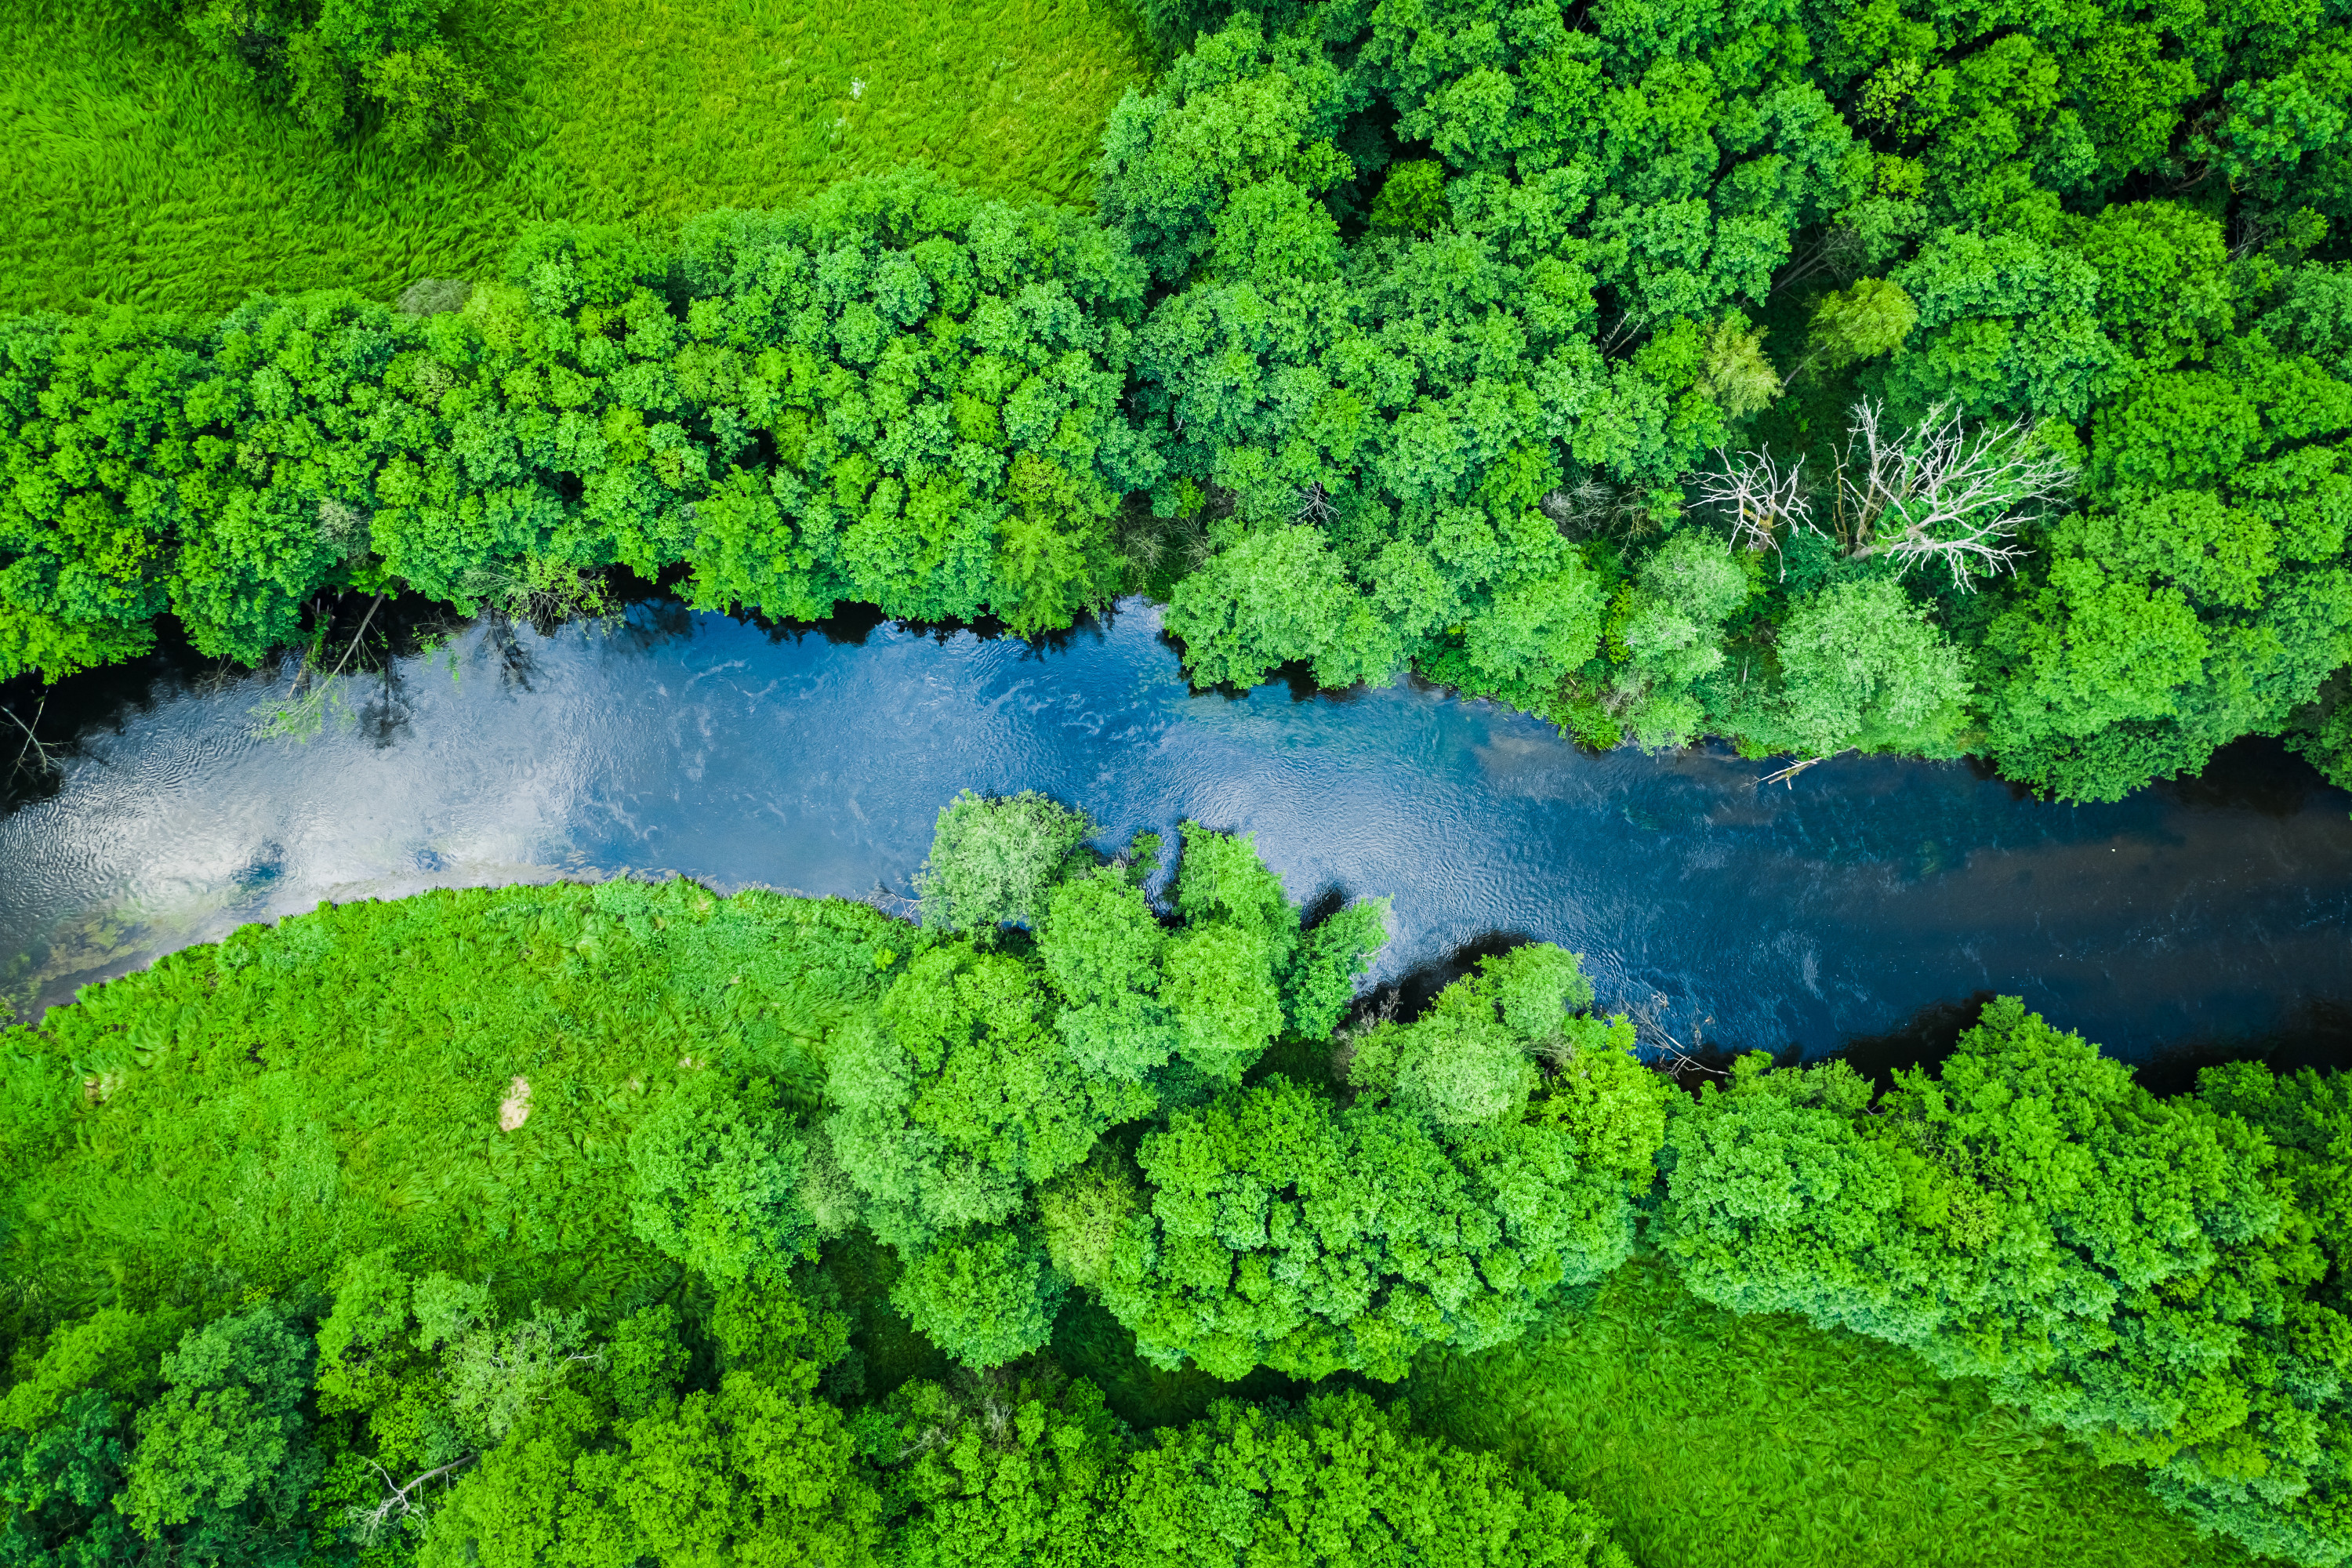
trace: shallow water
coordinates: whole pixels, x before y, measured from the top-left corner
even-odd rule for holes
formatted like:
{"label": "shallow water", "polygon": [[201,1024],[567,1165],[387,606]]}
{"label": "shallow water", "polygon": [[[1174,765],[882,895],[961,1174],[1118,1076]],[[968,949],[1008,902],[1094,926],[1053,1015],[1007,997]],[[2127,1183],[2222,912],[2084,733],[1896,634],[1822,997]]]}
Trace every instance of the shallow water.
{"label": "shallow water", "polygon": [[1392,895],[1393,937],[1376,978],[1395,981],[1502,935],[1551,939],[1583,953],[1605,1005],[1642,1015],[1655,1041],[1823,1052],[1982,992],[2011,993],[2126,1057],[2296,1028],[2352,997],[2352,801],[2271,745],[2233,749],[2198,784],[2152,789],[2114,806],[2043,805],[1961,765],[1844,757],[1759,789],[1771,766],[1717,752],[1585,754],[1526,716],[1413,684],[1300,700],[1279,682],[1238,698],[1189,692],[1151,607],[1136,602],[1047,652],[1008,639],[880,627],[859,642],[774,632],[659,603],[635,607],[616,629],[466,633],[435,658],[402,659],[309,742],[256,739],[262,678],[205,689],[167,682],[84,735],[56,793],[0,818],[0,946],[9,994],[27,1011],[249,921],[436,886],[678,871],[728,890],[751,884],[850,896],[906,894],[940,806],[958,790],[1040,789],[1092,813],[1110,844],[1188,819],[1249,832],[1296,897]]}

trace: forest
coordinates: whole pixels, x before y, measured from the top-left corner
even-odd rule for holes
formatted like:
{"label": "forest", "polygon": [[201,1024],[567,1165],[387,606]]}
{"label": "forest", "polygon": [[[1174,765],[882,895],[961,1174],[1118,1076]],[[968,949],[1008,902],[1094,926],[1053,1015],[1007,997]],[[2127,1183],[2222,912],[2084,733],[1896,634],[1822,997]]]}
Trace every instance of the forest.
{"label": "forest", "polygon": [[[526,227],[499,267],[387,289],[257,292],[224,314],[137,305],[0,317],[0,676],[49,680],[139,654],[166,624],[205,656],[250,665],[346,637],[374,595],[404,592],[452,605],[583,606],[616,570],[673,584],[698,607],[806,621],[854,604],[920,622],[983,618],[1032,637],[1134,591],[1160,598],[1197,685],[1251,686],[1284,670],[1336,688],[1414,672],[1545,717],[1590,746],[1674,747],[1714,735],[1753,755],[1974,754],[2042,795],[2095,801],[2189,773],[2238,736],[2282,735],[2336,779],[2352,778],[2352,583],[2346,551],[2352,299],[2341,265],[2348,45],[2325,7],[2021,10],[1955,5],[1616,4],[1572,9],[1388,0],[1226,7],[1154,1],[1144,18],[1163,63],[1110,106],[1082,203],[1006,200],[913,168],[835,180],[794,206]],[[184,47],[222,56],[286,117],[414,161],[453,158],[490,91],[452,11],[287,5],[190,7]]]}
{"label": "forest", "polygon": [[[1490,1432],[1597,1370],[1574,1343],[1622,1318],[1756,1317],[1783,1354],[1809,1331],[1988,1394],[2078,1453],[2052,1503],[2089,1518],[2084,1562],[2210,1561],[2102,1477],[2137,1470],[2160,1505],[2255,1553],[2321,1566],[2350,1556],[2345,1183],[2352,1106],[2338,1078],[2229,1064],[2169,1099],[2009,998],[1989,1005],[1947,1061],[1874,1083],[1840,1060],[1787,1068],[1752,1053],[1694,1094],[1635,1057],[1628,1021],[1597,1014],[1576,955],[1535,942],[1480,959],[1409,1019],[1350,1004],[1387,921],[1381,899],[1303,916],[1249,841],[1186,824],[1179,843],[1095,851],[1087,818],[1040,795],[962,795],[941,812],[914,923],[861,903],[630,880],[466,890],[330,907],[179,952],[3,1037],[7,1389],[0,1398],[0,1561],[27,1563],[1239,1563],[1626,1564],[1671,1516],[1630,1530]],[[1948,1559],[2001,1562],[2017,1501]],[[1833,1525],[1811,1560],[1884,1560]]]}

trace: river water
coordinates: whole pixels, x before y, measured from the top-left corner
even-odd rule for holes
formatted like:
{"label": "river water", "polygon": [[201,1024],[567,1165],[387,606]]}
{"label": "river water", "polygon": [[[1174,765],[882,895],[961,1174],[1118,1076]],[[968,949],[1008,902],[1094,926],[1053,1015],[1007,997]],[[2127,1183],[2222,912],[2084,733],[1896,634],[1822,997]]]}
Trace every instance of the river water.
{"label": "river water", "polygon": [[1513,936],[1553,940],[1584,954],[1603,1004],[1643,1017],[1654,1042],[1822,1053],[1948,1013],[1972,994],[2010,993],[2129,1059],[2307,1030],[2352,1002],[2352,800],[2267,742],[2234,747],[2201,781],[2096,807],[2038,804],[1961,764],[1844,757],[1759,789],[1770,766],[1717,752],[1584,753],[1532,719],[1416,684],[1301,699],[1278,681],[1240,697],[1189,691],[1152,607],[1136,601],[1046,650],[962,631],[777,632],[655,601],[603,627],[467,631],[435,655],[398,660],[306,742],[257,738],[263,679],[201,685],[166,679],[87,728],[55,792],[0,817],[0,983],[25,1014],[245,921],[437,886],[678,872],[725,890],[757,884],[814,894],[905,895],[941,805],[957,791],[1041,790],[1091,813],[1108,845],[1187,819],[1248,832],[1297,899],[1391,895],[1393,936],[1375,979],[1429,984],[1449,958]]}

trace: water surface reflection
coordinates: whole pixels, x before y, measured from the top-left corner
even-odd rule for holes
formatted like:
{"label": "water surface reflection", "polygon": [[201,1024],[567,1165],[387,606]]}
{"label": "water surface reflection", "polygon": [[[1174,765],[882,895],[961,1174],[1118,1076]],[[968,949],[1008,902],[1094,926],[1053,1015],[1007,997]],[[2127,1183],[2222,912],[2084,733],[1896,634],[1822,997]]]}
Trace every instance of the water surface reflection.
{"label": "water surface reflection", "polygon": [[441,885],[678,871],[729,889],[751,883],[845,896],[906,892],[940,804],[958,789],[1040,789],[1086,807],[1116,840],[1187,818],[1251,831],[1297,897],[1391,893],[1395,934],[1380,975],[1390,981],[1500,932],[1551,939],[1584,952],[1606,1004],[1636,1009],[1683,1041],[1823,1051],[1979,991],[2011,992],[2130,1057],[2180,1040],[2252,1036],[2352,996],[2352,800],[2266,742],[2233,749],[2201,781],[2100,807],[2042,805],[1962,765],[1846,758],[1759,791],[1763,765],[1721,752],[1582,754],[1536,721],[1412,684],[1299,701],[1278,681],[1240,698],[1189,692],[1150,608],[1139,603],[1044,651],[1010,639],[877,626],[856,642],[768,630],[654,602],[607,631],[473,628],[435,658],[402,659],[313,741],[255,739],[261,681],[161,690],[83,738],[57,792],[0,818],[0,952],[16,954],[8,989],[31,1007],[251,920]]}

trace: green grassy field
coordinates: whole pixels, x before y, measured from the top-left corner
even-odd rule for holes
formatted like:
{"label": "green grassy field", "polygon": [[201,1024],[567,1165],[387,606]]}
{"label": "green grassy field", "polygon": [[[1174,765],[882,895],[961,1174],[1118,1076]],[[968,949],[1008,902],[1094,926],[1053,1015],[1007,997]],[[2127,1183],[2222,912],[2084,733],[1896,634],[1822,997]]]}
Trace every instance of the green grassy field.
{"label": "green grassy field", "polygon": [[1913,1356],[1850,1334],[1822,1332],[1789,1317],[1738,1317],[1694,1300],[1662,1269],[1636,1262],[1610,1279],[1585,1312],[1564,1312],[1554,1331],[1478,1357],[1433,1359],[1405,1388],[1425,1425],[1456,1441],[1497,1451],[1603,1509],[1643,1568],[2223,1568],[2255,1561],[2163,1510],[2130,1471],[2103,1468],[1967,1383],[1945,1384]]}
{"label": "green grassy field", "polygon": [[499,40],[497,107],[467,154],[420,162],[309,134],[280,111],[218,79],[171,26],[108,5],[73,6],[58,0],[0,0],[0,128],[10,152],[0,170],[0,309],[84,308],[118,301],[199,311],[229,306],[253,289],[349,285],[386,298],[418,277],[479,277],[495,268],[520,227],[544,218],[665,223],[717,206],[780,205],[845,176],[920,163],[1009,198],[1080,198],[1108,109],[1143,68],[1146,49],[1129,16],[1111,0],[952,0],[919,6],[870,0],[509,0],[479,24]]}

